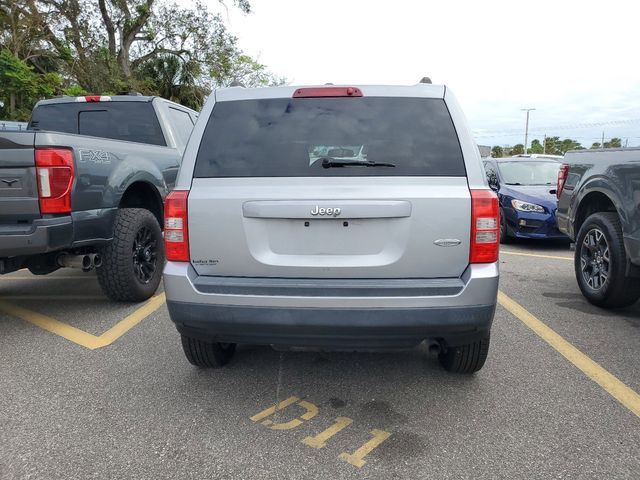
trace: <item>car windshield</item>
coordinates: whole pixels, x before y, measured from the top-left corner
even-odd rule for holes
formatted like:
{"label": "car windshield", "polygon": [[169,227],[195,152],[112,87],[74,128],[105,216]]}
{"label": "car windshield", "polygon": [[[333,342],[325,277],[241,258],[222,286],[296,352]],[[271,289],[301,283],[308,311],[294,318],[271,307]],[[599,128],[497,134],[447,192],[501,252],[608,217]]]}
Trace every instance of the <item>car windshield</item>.
{"label": "car windshield", "polygon": [[559,163],[555,162],[527,161],[510,161],[506,162],[499,162],[498,165],[502,179],[506,185],[554,185],[557,181],[557,177],[560,165]]}

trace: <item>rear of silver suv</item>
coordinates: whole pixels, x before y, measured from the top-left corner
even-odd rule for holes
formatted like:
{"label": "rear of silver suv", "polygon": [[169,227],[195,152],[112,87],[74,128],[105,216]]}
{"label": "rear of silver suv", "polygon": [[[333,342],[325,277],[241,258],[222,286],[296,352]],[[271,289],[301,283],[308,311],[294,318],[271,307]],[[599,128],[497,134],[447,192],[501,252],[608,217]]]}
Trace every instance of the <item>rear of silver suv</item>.
{"label": "rear of silver suv", "polygon": [[421,84],[414,86],[285,87],[254,89],[235,88],[215,90],[200,116],[184,156],[175,191],[166,199],[165,216],[166,265],[164,279],[169,312],[180,333],[187,360],[200,367],[219,367],[229,361],[237,343],[346,349],[410,348],[426,341],[448,371],[471,373],[481,369],[487,356],[498,287],[498,207],[496,197],[487,187],[478,152],[455,97],[443,86]]}

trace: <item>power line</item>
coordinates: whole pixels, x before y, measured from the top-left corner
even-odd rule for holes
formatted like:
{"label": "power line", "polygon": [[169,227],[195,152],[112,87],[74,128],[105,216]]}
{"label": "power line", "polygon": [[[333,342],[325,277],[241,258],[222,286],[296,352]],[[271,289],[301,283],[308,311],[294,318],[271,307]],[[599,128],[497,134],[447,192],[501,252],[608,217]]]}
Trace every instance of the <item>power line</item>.
{"label": "power line", "polygon": [[[531,131],[532,133],[537,132],[543,133],[549,131],[599,127],[606,126],[611,126],[628,125],[636,123],[640,123],[640,118],[634,119],[616,120],[597,122],[586,122],[543,127],[538,127]],[[490,131],[479,130],[475,135],[477,137],[486,137],[521,135],[521,129],[513,129],[509,129]]]}

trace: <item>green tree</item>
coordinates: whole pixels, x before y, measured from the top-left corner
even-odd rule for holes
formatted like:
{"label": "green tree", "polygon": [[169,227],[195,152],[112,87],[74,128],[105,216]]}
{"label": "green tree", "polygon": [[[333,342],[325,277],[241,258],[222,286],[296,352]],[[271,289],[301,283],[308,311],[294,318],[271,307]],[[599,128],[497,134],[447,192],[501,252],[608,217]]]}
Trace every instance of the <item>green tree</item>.
{"label": "green tree", "polygon": [[[223,18],[212,13],[204,4],[197,1],[193,4],[171,3],[171,0],[0,0],[0,48],[8,50],[33,69],[35,74],[44,76],[57,71],[62,75],[62,92],[117,93],[134,90],[150,94],[162,94],[198,109],[212,88],[239,80],[249,86],[283,83],[283,79],[274,76],[262,64],[243,53],[237,45],[237,39],[227,31]],[[232,4],[246,14],[250,12],[250,0],[229,0],[225,3]]]}
{"label": "green tree", "polygon": [[524,145],[522,144],[515,144],[511,149],[511,155],[517,155],[524,154]]}
{"label": "green tree", "polygon": [[572,139],[567,138],[559,142],[559,146],[557,148],[560,154],[564,155],[567,151],[572,150],[579,150],[584,149],[579,142]]}
{"label": "green tree", "polygon": [[541,154],[545,151],[544,150],[542,143],[537,139],[533,139],[535,140],[532,140],[530,148],[528,149],[528,153],[535,154]]}
{"label": "green tree", "polygon": [[37,75],[33,68],[7,50],[1,50],[0,55],[0,99],[3,104],[2,111],[4,117],[13,120],[27,120],[30,115],[30,105],[42,96],[51,96],[59,90],[62,81],[59,75],[52,73]]}
{"label": "green tree", "polygon": [[561,154],[560,147],[560,138],[556,136],[554,137],[546,137],[544,147],[545,153],[552,155],[557,155]]}
{"label": "green tree", "polygon": [[491,150],[491,156],[494,158],[499,158],[503,157],[504,153],[504,149],[500,146],[495,145],[497,146],[493,146]]}
{"label": "green tree", "polygon": [[602,147],[601,143],[597,142],[594,142],[590,148],[591,149],[598,149],[602,148]]}
{"label": "green tree", "polygon": [[604,148],[621,148],[622,146],[622,142],[620,138],[615,137],[610,140],[609,141],[604,143]]}

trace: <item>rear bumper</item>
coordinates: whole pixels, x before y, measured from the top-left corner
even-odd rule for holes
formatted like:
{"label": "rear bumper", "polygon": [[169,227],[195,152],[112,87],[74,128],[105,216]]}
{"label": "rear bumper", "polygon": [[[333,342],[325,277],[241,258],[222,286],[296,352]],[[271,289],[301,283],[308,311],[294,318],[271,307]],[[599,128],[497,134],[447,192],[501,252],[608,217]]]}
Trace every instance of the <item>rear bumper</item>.
{"label": "rear bumper", "polygon": [[19,257],[25,257],[85,246],[96,246],[112,240],[113,223],[117,209],[110,208],[72,212],[69,216],[36,219],[30,225],[0,225],[0,258]]}
{"label": "rear bumper", "polygon": [[73,240],[73,225],[71,216],[66,216],[62,217],[41,219],[34,220],[32,224],[25,227],[20,225],[0,226],[0,258],[46,253],[64,248],[70,245]]}
{"label": "rear bumper", "polygon": [[199,277],[189,264],[169,262],[165,268],[164,282],[170,316],[182,334],[222,342],[308,346],[383,348],[411,347],[426,339],[439,339],[450,345],[467,344],[487,334],[491,326],[495,309],[498,284],[498,264],[471,265],[460,280],[404,280],[344,281],[320,279],[293,279],[299,286],[297,291],[289,279],[230,279],[222,277]]}

